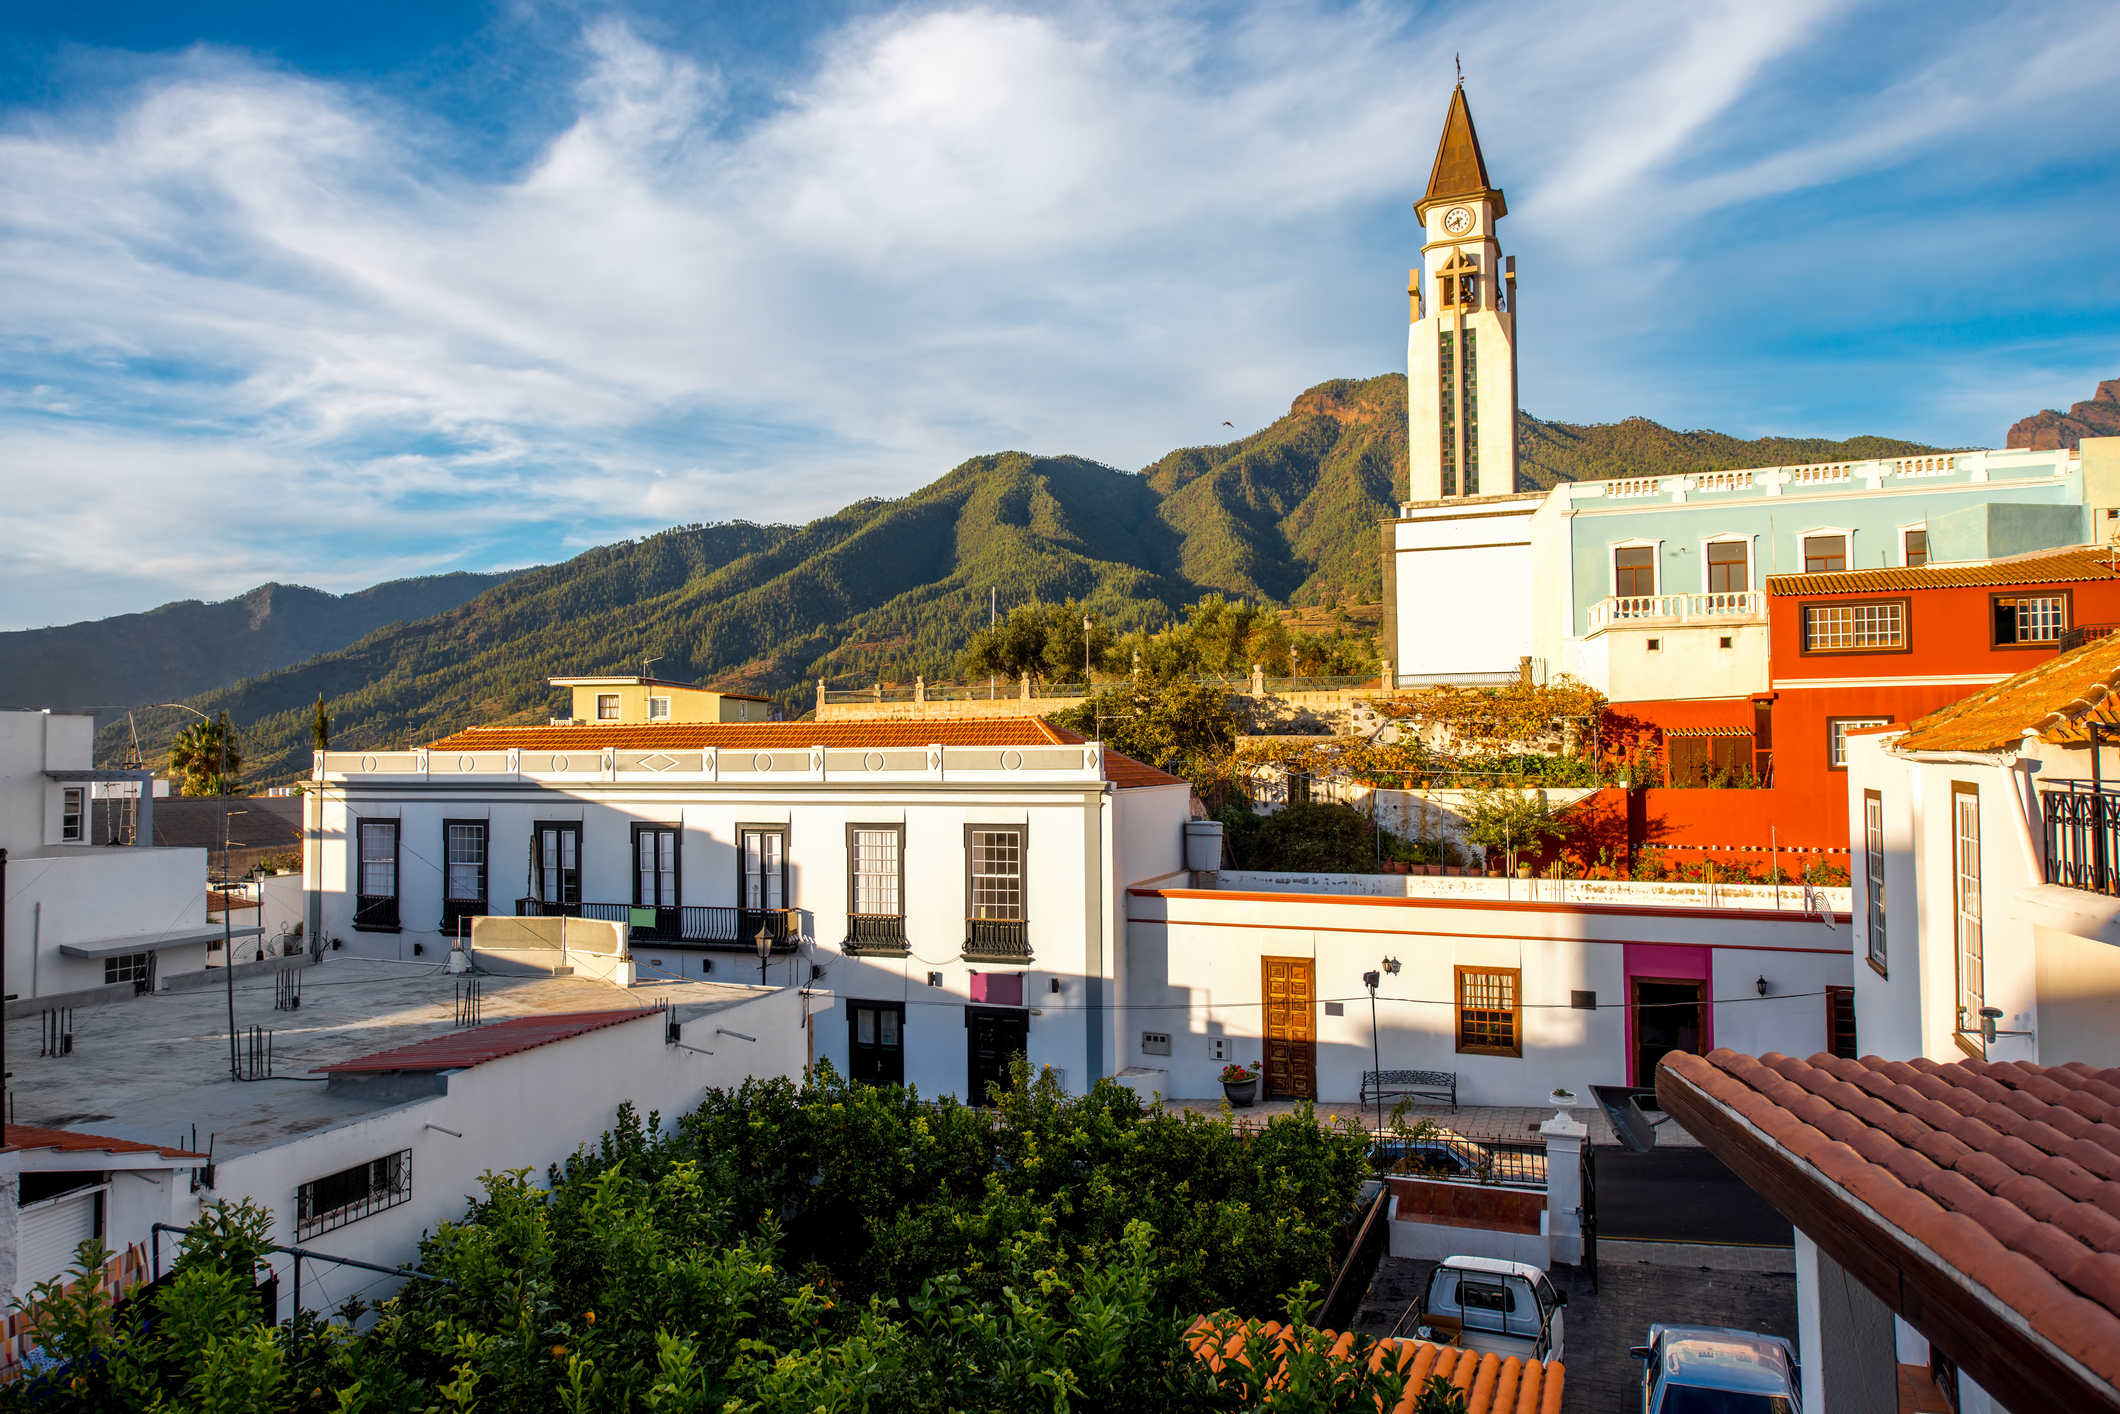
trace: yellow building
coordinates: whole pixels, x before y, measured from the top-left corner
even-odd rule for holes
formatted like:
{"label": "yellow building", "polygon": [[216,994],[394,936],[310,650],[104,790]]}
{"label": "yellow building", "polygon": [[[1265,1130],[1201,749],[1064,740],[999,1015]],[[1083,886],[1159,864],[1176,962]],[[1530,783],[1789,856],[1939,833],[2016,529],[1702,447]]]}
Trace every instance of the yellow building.
{"label": "yellow building", "polygon": [[764,697],[705,689],[695,685],[639,676],[598,676],[548,679],[549,685],[571,689],[571,722],[578,725],[727,722],[759,722],[771,720],[771,701]]}

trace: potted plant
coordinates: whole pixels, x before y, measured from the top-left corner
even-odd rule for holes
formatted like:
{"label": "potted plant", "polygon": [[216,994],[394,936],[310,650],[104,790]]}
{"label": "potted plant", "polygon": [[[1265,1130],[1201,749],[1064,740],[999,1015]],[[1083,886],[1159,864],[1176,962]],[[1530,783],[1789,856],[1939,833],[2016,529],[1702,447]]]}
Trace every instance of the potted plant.
{"label": "potted plant", "polygon": [[1233,1107],[1248,1107],[1254,1104],[1261,1065],[1256,1063],[1249,1067],[1234,1063],[1225,1066],[1221,1074],[1221,1080],[1227,1100]]}

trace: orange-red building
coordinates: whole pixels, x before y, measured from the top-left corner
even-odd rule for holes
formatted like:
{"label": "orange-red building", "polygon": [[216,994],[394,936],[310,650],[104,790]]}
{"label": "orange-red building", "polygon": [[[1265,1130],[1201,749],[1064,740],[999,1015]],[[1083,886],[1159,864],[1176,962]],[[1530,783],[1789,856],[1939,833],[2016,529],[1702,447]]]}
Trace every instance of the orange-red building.
{"label": "orange-red building", "polygon": [[1982,562],[1771,576],[1766,581],[1769,640],[1767,690],[1733,698],[1614,703],[1614,713],[1653,729],[1673,785],[1751,779],[1766,783],[1758,789],[1654,791],[1647,809],[1637,802],[1631,835],[1636,844],[1662,844],[1676,857],[1765,863],[1758,853],[1777,843],[1783,850],[1824,851],[1844,867],[1848,842],[1844,734],[1850,727],[1910,720],[2042,662],[2061,648],[2120,625],[2120,565],[2108,550],[2076,547]]}

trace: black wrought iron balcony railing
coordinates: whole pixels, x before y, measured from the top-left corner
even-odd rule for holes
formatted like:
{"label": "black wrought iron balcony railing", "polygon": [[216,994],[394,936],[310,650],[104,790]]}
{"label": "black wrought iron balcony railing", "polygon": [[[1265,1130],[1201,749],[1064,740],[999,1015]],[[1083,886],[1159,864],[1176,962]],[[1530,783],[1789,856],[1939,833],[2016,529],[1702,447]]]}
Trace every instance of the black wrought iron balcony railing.
{"label": "black wrought iron balcony railing", "polygon": [[398,903],[396,896],[358,896],[352,926],[356,931],[374,931],[397,932],[401,931]]}
{"label": "black wrought iron balcony railing", "polygon": [[2067,782],[2041,791],[2045,839],[2045,871],[2048,882],[2102,894],[2120,895],[2120,789],[2093,786],[2086,782]]}
{"label": "black wrought iron balcony railing", "polygon": [[606,903],[553,904],[530,898],[516,899],[517,916],[564,916],[630,924],[634,941],[692,945],[718,949],[754,950],[761,930],[768,937],[773,954],[796,952],[801,939],[800,909],[752,909],[716,906],[651,907]]}
{"label": "black wrought iron balcony railing", "polygon": [[967,936],[962,955],[965,960],[1028,964],[1032,959],[1028,935],[1027,921],[1019,920],[967,919]]}
{"label": "black wrought iron balcony railing", "polygon": [[910,950],[903,915],[849,915],[847,921],[847,935],[841,950],[849,956],[907,956]]}

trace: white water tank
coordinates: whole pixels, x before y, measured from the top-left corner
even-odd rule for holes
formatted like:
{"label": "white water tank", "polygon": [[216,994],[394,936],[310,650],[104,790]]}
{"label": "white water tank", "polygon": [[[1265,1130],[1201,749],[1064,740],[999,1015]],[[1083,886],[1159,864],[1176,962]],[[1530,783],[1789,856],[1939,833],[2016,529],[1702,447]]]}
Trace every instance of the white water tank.
{"label": "white water tank", "polygon": [[1184,825],[1185,867],[1192,872],[1210,872],[1219,870],[1222,866],[1224,824],[1217,820],[1189,820]]}

